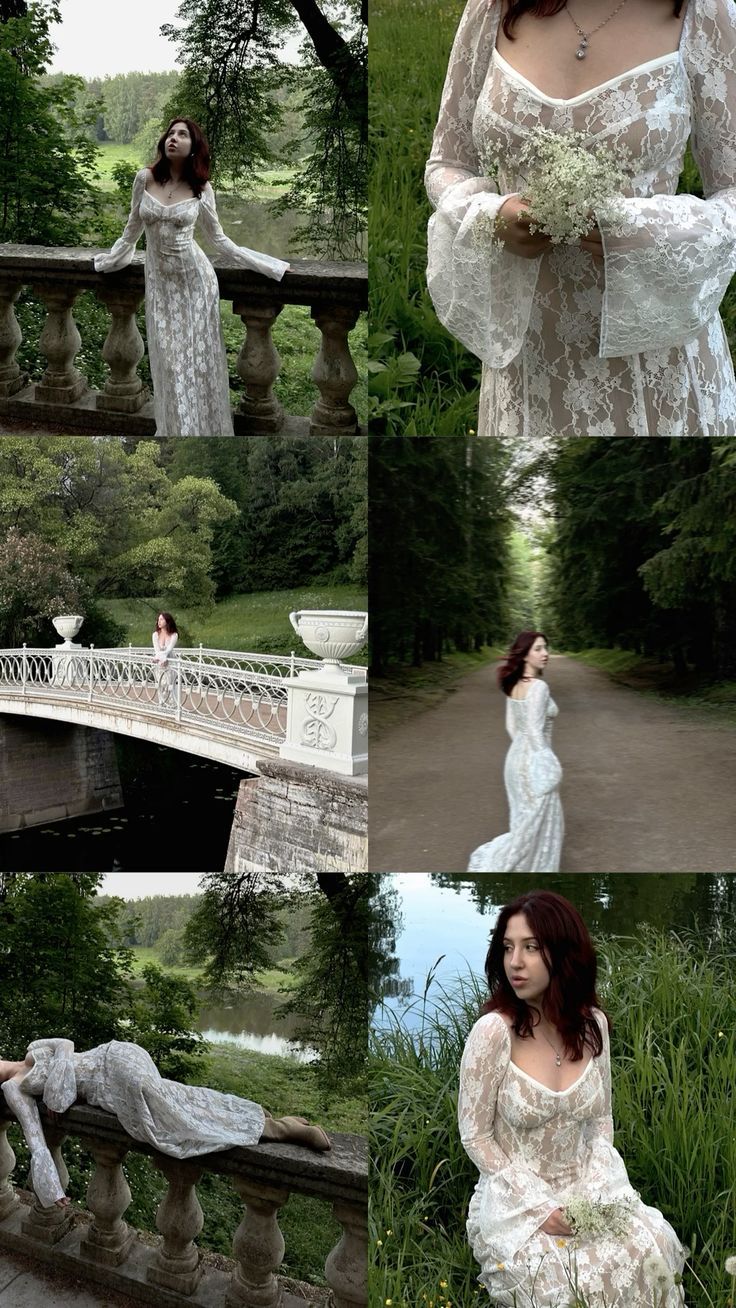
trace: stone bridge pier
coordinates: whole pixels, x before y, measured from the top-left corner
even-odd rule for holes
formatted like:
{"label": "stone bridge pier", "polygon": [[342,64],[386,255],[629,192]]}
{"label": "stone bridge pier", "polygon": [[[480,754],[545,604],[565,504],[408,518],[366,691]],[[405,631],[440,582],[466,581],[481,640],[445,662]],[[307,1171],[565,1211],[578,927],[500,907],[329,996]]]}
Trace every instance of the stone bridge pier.
{"label": "stone bridge pier", "polygon": [[121,807],[124,803],[112,735],[108,732],[49,719],[38,720],[0,713],[0,832],[5,833],[32,826]]}

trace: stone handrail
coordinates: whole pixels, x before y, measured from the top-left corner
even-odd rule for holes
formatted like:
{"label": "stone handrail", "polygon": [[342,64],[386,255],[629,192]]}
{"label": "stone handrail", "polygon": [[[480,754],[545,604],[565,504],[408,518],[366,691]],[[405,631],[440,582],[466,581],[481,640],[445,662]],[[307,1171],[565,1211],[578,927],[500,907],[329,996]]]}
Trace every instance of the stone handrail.
{"label": "stone handrail", "polygon": [[[145,351],[134,315],[144,299],[144,254],[136,253],[130,267],[110,275],[94,272],[94,249],[79,247],[43,247],[0,243],[0,430],[5,415],[11,424],[62,425],[65,431],[150,436],[155,433],[152,400],[136,370]],[[244,395],[234,415],[234,433],[246,435],[278,432],[329,436],[358,434],[359,424],[349,396],[358,378],[347,340],[361,310],[367,308],[367,269],[365,264],[296,260],[279,284],[259,274],[214,263],[222,295],[245,324],[246,333],[236,369],[244,385]],[[312,374],[319,395],[309,419],[286,415],[272,390],[282,364],[271,338],[271,327],[285,303],[309,306],[322,338]],[[78,293],[91,288],[109,309],[113,320],[101,354],[111,370],[102,391],[91,389],[73,364],[82,342],[72,311]],[[24,286],[31,286],[47,307],[47,317],[38,346],[48,361],[42,381],[29,385],[15,358],[22,338],[13,306]]]}
{"label": "stone handrail", "polygon": [[[364,1308],[367,1302],[367,1143],[359,1136],[333,1134],[331,1152],[322,1155],[294,1146],[263,1144],[182,1160],[175,1159],[131,1138],[113,1115],[79,1102],[52,1124],[43,1104],[37,1100],[46,1137],[64,1186],[69,1182],[61,1146],[68,1135],[78,1138],[95,1162],[86,1197],[91,1223],[77,1225],[69,1208],[42,1208],[36,1199],[30,1210],[21,1204],[9,1180],[16,1161],[6,1131],[13,1120],[0,1094],[0,1249],[23,1252],[62,1270],[156,1306],[189,1304],[199,1308],[298,1308],[310,1294],[307,1286],[287,1288],[276,1276],[286,1250],[277,1217],[292,1191],[328,1202],[343,1234],[324,1265],[332,1308]],[[229,1177],[246,1210],[234,1237],[232,1272],[204,1265],[195,1242],[204,1221],[195,1186],[204,1172],[216,1172]],[[122,1165],[128,1152],[148,1154],[169,1183],[155,1217],[161,1240],[155,1247],[143,1243],[123,1218],[132,1198]]]}

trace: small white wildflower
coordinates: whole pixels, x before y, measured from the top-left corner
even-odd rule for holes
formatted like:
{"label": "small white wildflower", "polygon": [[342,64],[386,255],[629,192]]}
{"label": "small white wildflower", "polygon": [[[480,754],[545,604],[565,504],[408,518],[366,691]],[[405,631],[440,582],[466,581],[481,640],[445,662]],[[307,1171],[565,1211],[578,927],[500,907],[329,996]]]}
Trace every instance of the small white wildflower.
{"label": "small white wildflower", "polygon": [[736,1256],[726,1258],[725,1269],[728,1274],[736,1278]]}
{"label": "small white wildflower", "polygon": [[564,1214],[565,1219],[572,1229],[575,1236],[595,1236],[610,1234],[617,1238],[622,1239],[629,1233],[631,1201],[626,1199],[606,1203],[599,1200],[590,1200],[584,1197],[574,1196],[565,1205]]}
{"label": "small white wildflower", "polygon": [[644,1259],[642,1266],[645,1277],[651,1286],[659,1290],[668,1289],[674,1284],[672,1271],[662,1257],[656,1254],[652,1254]]}

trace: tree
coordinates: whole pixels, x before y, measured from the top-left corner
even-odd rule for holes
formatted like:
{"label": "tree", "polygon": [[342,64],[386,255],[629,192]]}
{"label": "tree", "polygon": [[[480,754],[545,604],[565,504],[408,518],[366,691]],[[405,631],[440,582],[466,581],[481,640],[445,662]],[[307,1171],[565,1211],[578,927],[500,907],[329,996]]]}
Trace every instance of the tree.
{"label": "tree", "polygon": [[94,182],[97,150],[90,131],[98,117],[99,105],[91,104],[80,110],[77,102],[84,83],[77,77],[61,77],[47,86],[40,80],[53,51],[48,29],[61,18],[57,0],[37,0],[32,6],[5,3],[0,16],[0,240],[54,245],[78,243],[98,206]]}
{"label": "tree", "polygon": [[200,1069],[207,1046],[201,1034],[192,1029],[197,1010],[197,996],[189,982],[166,973],[152,963],[143,968],[144,989],[135,998],[133,1025],[127,1038],[141,1045],[149,1052],[162,1076],[170,1080],[189,1081]]}
{"label": "tree", "polygon": [[13,527],[0,542],[0,640],[4,647],[14,648],[25,642],[32,646],[52,617],[62,613],[76,612],[80,604],[80,582],[69,571],[59,551],[50,550],[40,538],[32,534],[22,535]]}

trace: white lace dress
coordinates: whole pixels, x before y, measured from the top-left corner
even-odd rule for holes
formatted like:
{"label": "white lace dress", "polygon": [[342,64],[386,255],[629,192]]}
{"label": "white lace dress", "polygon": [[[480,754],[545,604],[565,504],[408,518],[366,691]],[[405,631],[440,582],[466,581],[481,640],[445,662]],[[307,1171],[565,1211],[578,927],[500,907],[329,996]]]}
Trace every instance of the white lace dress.
{"label": "white lace dress", "polygon": [[132,1043],[113,1041],[77,1054],[72,1041],[57,1038],[34,1041],[27,1050],[34,1060],[33,1066],[20,1082],[8,1081],[1,1086],[7,1103],[19,1121],[32,1154],[31,1184],[42,1206],[52,1206],[64,1194],[53,1159],[46,1144],[34,1095],[41,1095],[48,1108],[61,1114],[78,1098],[115,1115],[128,1134],[179,1160],[259,1142],[265,1122],[263,1108],[251,1101],[205,1087],[185,1085],[162,1078],[147,1051]]}
{"label": "white lace dress", "polygon": [[134,180],[131,211],[124,233],[108,253],[94,258],[96,272],[110,273],[129,265],[137,242],[145,229],[146,237],[146,330],[153,387],[157,437],[233,435],[226,356],[220,318],[220,299],[217,277],[211,262],[193,238],[198,220],[211,244],[231,265],[250,269],[280,281],[289,265],[278,259],[237,245],[224,235],[217,215],[213,190],[208,182],[199,199],[190,199],[167,206],[146,190],[147,169],[140,170]]}
{"label": "white lace dress", "polygon": [[504,776],[510,812],[510,831],[479,847],[471,855],[468,872],[528,872],[553,873],[559,870],[564,824],[559,788],[562,778],[562,768],[551,747],[552,722],[559,712],[546,683],[540,677],[531,683],[524,699],[506,698],[506,728],[512,742],[506,757]]}
{"label": "white lace dress", "polygon": [[[732,362],[718,309],[736,267],[736,7],[732,0],[688,0],[678,51],[649,61],[568,101],[548,97],[512,68],[494,47],[502,9],[499,0],[469,0],[454,42],[427,174],[427,190],[437,212],[430,218],[428,283],[438,317],[484,364],[478,428],[480,435],[540,438],[554,436],[637,437],[736,436],[736,387]],[[524,182],[516,163],[520,146],[531,130],[541,127],[560,133],[578,130],[596,142],[627,146],[638,165],[621,205],[625,224],[616,235],[601,217],[604,266],[577,246],[556,246],[534,260],[518,257],[488,235],[488,227],[508,195],[523,192]],[[690,135],[707,199],[675,193],[687,142]],[[485,177],[482,161],[492,156],[500,162],[496,178]]]}
{"label": "white lace dress", "polygon": [[[588,1308],[653,1308],[683,1308],[682,1289],[674,1286],[674,1275],[683,1271],[685,1252],[672,1227],[657,1209],[644,1204],[630,1185],[623,1161],[613,1145],[609,1040],[605,1016],[596,1013],[605,1043],[601,1056],[590,1061],[571,1088],[555,1093],[511,1063],[511,1039],[507,1024],[498,1012],[481,1017],[470,1032],[461,1063],[458,1114],[462,1144],[481,1174],[469,1206],[467,1228],[469,1241],[482,1270],[480,1279],[499,1308],[569,1308],[573,1298],[568,1277],[576,1274]],[[629,1233],[622,1241],[609,1235],[565,1240],[545,1234],[539,1228],[551,1214],[575,1195],[608,1202],[629,1197],[634,1203]],[[654,1295],[656,1270],[669,1279],[669,1287]]]}

